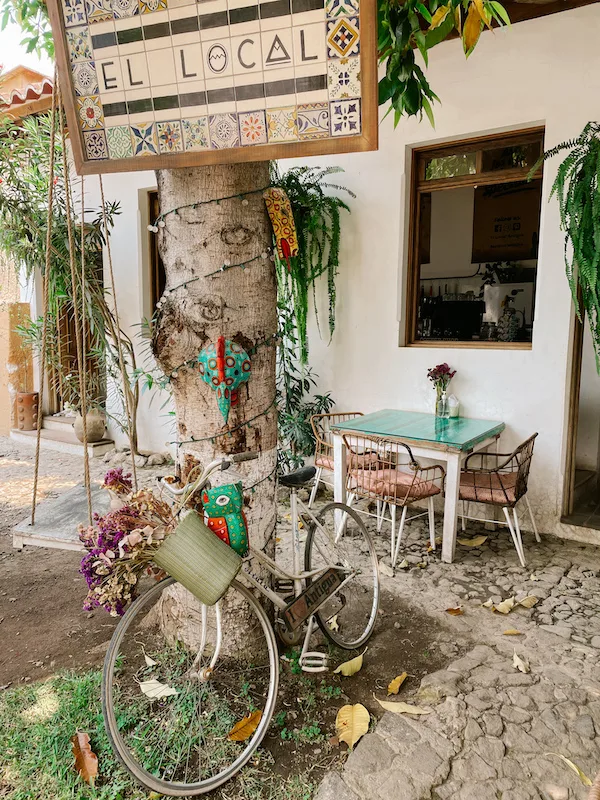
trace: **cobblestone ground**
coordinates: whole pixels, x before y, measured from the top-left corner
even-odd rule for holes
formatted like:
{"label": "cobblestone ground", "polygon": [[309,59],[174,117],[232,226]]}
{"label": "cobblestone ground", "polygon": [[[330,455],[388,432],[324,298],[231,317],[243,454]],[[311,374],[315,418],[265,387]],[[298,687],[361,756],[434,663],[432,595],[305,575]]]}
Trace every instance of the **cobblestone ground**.
{"label": "cobblestone ground", "polygon": [[[592,779],[600,767],[600,549],[542,536],[542,544],[536,544],[532,533],[523,535],[528,565],[521,569],[505,526],[491,532],[473,522],[466,535],[485,533],[489,539],[479,548],[458,545],[455,564],[442,564],[437,553],[427,553],[427,534],[421,519],[410,523],[409,535],[399,559],[408,562],[393,575],[389,563],[389,523],[380,535],[374,533],[382,562],[382,588],[412,602],[438,619],[443,618],[457,641],[469,640],[472,648],[441,671],[426,676],[412,701],[432,708],[428,716],[410,717],[386,712],[373,731],[360,741],[340,774],[328,773],[317,794],[317,800],[579,800],[587,799],[589,790],[558,756],[570,758]],[[533,595],[539,600],[531,610],[518,606],[506,616],[481,605],[491,597],[495,603],[513,596],[518,600]],[[523,673],[513,666],[514,653],[530,665],[530,673]],[[445,610],[460,606],[464,614],[452,617]],[[507,629],[519,630],[520,635],[504,635]],[[452,642],[442,645],[451,656]]]}

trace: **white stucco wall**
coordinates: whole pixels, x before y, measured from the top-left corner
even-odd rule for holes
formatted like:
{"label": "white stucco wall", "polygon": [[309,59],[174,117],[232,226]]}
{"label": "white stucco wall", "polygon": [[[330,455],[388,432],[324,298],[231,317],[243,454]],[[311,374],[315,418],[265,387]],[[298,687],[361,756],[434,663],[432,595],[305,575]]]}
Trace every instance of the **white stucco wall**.
{"label": "white stucco wall", "polygon": [[[394,131],[391,114],[380,126],[380,148],[377,152],[304,160],[311,163],[341,165],[346,171],[341,180],[357,194],[352,213],[344,222],[335,337],[328,347],[312,326],[310,360],[320,378],[320,389],[331,392],[340,409],[371,411],[387,407],[430,411],[434,396],[425,371],[440,361],[447,361],[459,371],[452,385],[466,416],[506,421],[503,449],[508,450],[535,431],[539,432],[530,485],[530,496],[543,530],[600,543],[600,533],[559,524],[564,474],[566,423],[573,314],[563,263],[563,244],[556,202],[547,203],[556,163],[545,166],[535,324],[532,351],[399,347],[404,326],[403,297],[406,273],[408,173],[411,147],[545,124],[547,148],[578,134],[588,120],[600,117],[600,4],[519,24],[507,30],[483,34],[475,53],[466,61],[456,40],[443,44],[431,51],[428,78],[444,103],[435,107],[436,130],[425,121],[402,121]],[[153,172],[104,177],[106,197],[120,199],[123,212],[115,228],[112,241],[120,309],[125,325],[135,325],[147,312],[149,269],[145,246],[147,221],[140,212],[146,191],[156,185]],[[162,450],[170,434],[168,425],[161,425],[160,401],[148,408],[143,397],[140,418],[141,448]],[[96,178],[88,179],[90,202],[94,202]],[[320,296],[325,311],[325,291]]]}
{"label": "white stucco wall", "polygon": [[433,392],[426,376],[427,368],[446,360],[458,371],[452,385],[466,416],[504,420],[507,426],[502,449],[508,450],[535,431],[539,432],[530,484],[530,497],[544,530],[600,543],[600,533],[559,524],[564,476],[567,399],[573,315],[569,291],[564,275],[563,246],[556,201],[547,202],[557,163],[547,163],[544,178],[535,326],[532,351],[398,347],[404,324],[403,294],[405,283],[408,211],[407,202],[411,147],[545,124],[547,148],[577,135],[589,120],[599,118],[600,63],[600,8],[599,4],[522,23],[505,30],[483,34],[477,48],[467,63],[456,40],[444,43],[431,52],[428,78],[444,104],[435,106],[436,130],[425,121],[402,121],[395,131],[390,116],[380,126],[380,151],[319,159],[345,168],[344,183],[358,194],[351,217],[344,222],[341,267],[338,279],[337,330],[330,346],[313,333],[310,360],[320,378],[321,389],[330,389],[340,408],[367,412],[386,407],[419,410],[432,409]]}

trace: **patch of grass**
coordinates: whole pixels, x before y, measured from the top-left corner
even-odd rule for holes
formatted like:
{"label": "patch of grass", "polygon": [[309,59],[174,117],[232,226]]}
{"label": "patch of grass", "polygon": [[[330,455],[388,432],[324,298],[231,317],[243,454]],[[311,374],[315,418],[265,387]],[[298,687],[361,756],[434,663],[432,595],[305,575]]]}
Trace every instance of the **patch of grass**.
{"label": "patch of grass", "polygon": [[[82,673],[68,672],[56,675],[44,682],[6,690],[0,693],[0,796],[5,800],[147,800],[149,792],[138,787],[116,760],[104,729],[100,703],[101,672],[97,671]],[[316,785],[300,775],[285,779],[273,773],[271,756],[260,749],[250,763],[236,778],[205,798],[247,800],[310,800],[316,790]],[[78,729],[89,733],[92,748],[99,760],[99,773],[96,788],[88,787],[74,771],[70,739]],[[304,736],[313,736],[314,732],[303,731]]]}
{"label": "patch of grass", "polygon": [[283,741],[294,741],[298,743],[314,743],[324,741],[325,737],[320,728],[317,724],[310,724],[298,729],[289,730],[289,729],[285,727],[280,731],[280,736]]}

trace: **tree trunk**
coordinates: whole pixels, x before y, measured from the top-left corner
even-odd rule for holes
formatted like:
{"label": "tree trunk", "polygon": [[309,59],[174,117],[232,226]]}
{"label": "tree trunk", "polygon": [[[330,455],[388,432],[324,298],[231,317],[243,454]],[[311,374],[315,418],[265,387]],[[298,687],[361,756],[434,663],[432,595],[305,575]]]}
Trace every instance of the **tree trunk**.
{"label": "tree trunk", "polygon": [[[271,251],[272,233],[261,190],[269,185],[268,162],[209,166],[200,168],[157,171],[160,214],[178,208],[178,213],[168,213],[158,231],[158,245],[166,273],[166,287],[153,341],[155,357],[167,375],[171,375],[178,439],[178,463],[184,477],[196,460],[205,465],[219,456],[255,450],[260,452],[260,458],[235,467],[244,477],[245,487],[258,483],[245,500],[251,546],[273,552],[276,511],[274,471],[276,464],[277,433],[275,395],[276,278],[272,259],[260,257]],[[239,403],[231,408],[227,425],[220,413],[215,390],[203,380],[197,368],[179,368],[184,362],[195,359],[205,345],[216,342],[220,335],[239,344],[251,355],[251,379],[239,387]],[[232,267],[209,276],[223,266],[248,262],[247,267]],[[205,201],[234,196],[209,204]],[[221,482],[229,483],[225,472]]]}

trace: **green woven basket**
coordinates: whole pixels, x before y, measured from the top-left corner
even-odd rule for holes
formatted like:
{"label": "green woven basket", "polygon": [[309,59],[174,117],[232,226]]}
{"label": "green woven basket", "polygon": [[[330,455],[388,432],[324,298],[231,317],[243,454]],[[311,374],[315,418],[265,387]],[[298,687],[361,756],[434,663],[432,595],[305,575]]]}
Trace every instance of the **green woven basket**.
{"label": "green woven basket", "polygon": [[241,568],[242,559],[235,551],[217,537],[205,524],[201,517],[195,512],[191,511],[181,521],[173,533],[167,537],[154,556],[155,563],[178,581],[205,605],[213,605],[222,597]]}

